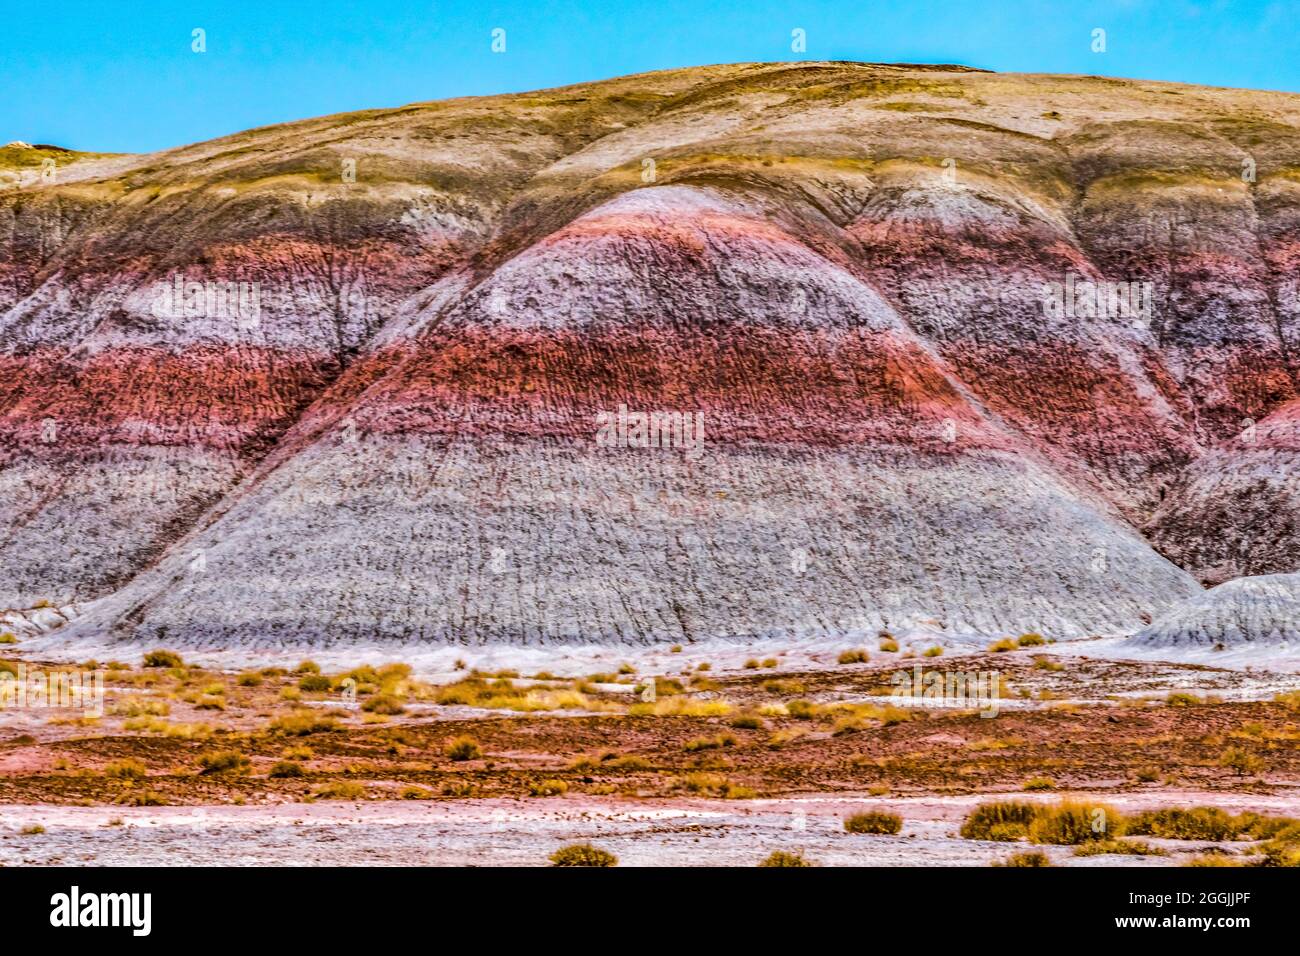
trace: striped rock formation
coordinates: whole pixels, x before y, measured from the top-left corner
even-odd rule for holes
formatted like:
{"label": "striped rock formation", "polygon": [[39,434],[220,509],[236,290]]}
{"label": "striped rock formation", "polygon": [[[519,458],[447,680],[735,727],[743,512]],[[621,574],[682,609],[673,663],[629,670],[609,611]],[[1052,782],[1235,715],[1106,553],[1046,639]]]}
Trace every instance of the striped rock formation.
{"label": "striped rock formation", "polygon": [[[955,68],[818,63],[703,67],[520,95],[432,103],[286,124],[149,156],[65,154],[23,145],[0,150],[0,222],[0,606],[77,603],[84,613],[49,639],[225,647],[689,642],[721,638],[847,638],[922,625],[960,636],[1035,629],[1061,638],[1131,632],[1220,579],[1300,570],[1295,422],[1300,371],[1300,96],[1093,78],[1000,75]],[[664,442],[641,448],[640,415],[674,422]]]}
{"label": "striped rock formation", "polygon": [[1300,647],[1300,573],[1238,578],[1213,588],[1179,606],[1150,626],[1138,632],[1127,643],[1141,647],[1212,649],[1223,650],[1262,646],[1268,649],[1288,648],[1293,652]]}

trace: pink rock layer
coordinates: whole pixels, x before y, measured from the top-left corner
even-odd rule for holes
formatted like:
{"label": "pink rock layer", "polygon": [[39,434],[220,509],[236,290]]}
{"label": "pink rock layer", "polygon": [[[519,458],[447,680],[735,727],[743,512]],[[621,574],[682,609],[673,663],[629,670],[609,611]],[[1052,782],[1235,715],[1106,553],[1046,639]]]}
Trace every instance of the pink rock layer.
{"label": "pink rock layer", "polygon": [[159,349],[126,348],[103,351],[76,365],[49,352],[0,358],[0,376],[11,384],[0,397],[0,449],[12,451],[54,444],[64,451],[74,448],[96,449],[111,444],[144,445],[187,445],[251,456],[266,448],[331,379],[337,370],[331,356],[295,354],[260,348],[193,347],[177,354]]}

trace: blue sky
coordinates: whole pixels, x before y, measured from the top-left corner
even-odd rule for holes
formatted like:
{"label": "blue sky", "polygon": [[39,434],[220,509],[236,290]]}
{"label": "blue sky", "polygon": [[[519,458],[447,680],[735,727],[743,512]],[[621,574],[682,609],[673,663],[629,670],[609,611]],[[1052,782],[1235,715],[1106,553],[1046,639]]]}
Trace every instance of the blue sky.
{"label": "blue sky", "polygon": [[[980,0],[910,0],[802,3],[797,0],[708,0],[431,2],[334,0],[189,3],[185,0],[56,0],[0,0],[0,143],[15,139],[105,151],[145,151],[193,142],[252,127],[335,112],[456,96],[534,89],[642,71],[711,63],[764,60],[849,59],[890,62],[955,62],[1003,71],[1097,74],[1300,92],[1300,2],[1143,0],[995,2]],[[807,52],[791,51],[791,30],[806,31]],[[206,31],[206,53],[191,52],[193,29]],[[490,50],[494,28],[506,29],[505,53]],[[1092,30],[1106,29],[1106,52],[1092,52]]]}

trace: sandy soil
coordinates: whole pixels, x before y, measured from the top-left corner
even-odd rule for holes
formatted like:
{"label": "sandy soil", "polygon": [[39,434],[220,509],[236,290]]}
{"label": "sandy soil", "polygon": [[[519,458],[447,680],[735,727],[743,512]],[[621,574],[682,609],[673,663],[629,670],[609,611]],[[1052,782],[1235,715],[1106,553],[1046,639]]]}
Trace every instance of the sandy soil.
{"label": "sandy soil", "polygon": [[[548,854],[568,843],[590,841],[618,856],[621,866],[750,866],[777,849],[802,851],[808,859],[824,865],[989,865],[1026,845],[960,839],[956,834],[961,817],[982,798],[976,796],[879,799],[839,795],[746,802],[597,800],[569,797],[523,801],[494,799],[438,803],[340,803],[269,807],[105,808],[0,806],[0,862],[4,865],[277,865],[545,865]],[[1219,806],[1233,813],[1253,809],[1280,815],[1297,815],[1300,804],[1295,798],[1239,797],[1224,794],[1171,791],[1151,795],[1104,796],[1105,801],[1126,813],[1158,806]],[[1108,856],[1074,857],[1069,847],[1041,847],[1057,866],[1174,866],[1206,848],[1204,843],[1149,839],[1170,851],[1167,857]],[[842,827],[843,816],[865,809],[886,809],[904,816],[903,833],[893,836],[847,834]],[[20,836],[22,826],[44,825],[45,833]],[[1240,853],[1249,843],[1220,845],[1230,853]]]}
{"label": "sandy soil", "polygon": [[[618,669],[619,657],[579,682],[546,675],[473,678],[499,703],[470,704],[441,694],[465,685],[470,672],[362,677],[358,701],[345,706],[337,672],[319,688],[305,686],[308,677],[278,669],[252,675],[195,666],[109,669],[103,717],[46,709],[0,709],[0,865],[108,864],[541,865],[563,844],[592,840],[628,865],[753,865],[776,849],[797,850],[823,865],[987,865],[1025,847],[959,839],[960,819],[980,800],[1080,797],[1130,812],[1156,806],[1221,806],[1230,811],[1300,817],[1300,722],[1293,675],[1175,663],[1107,659],[1041,647],[926,658],[874,651],[863,664],[775,655],[749,668],[744,660],[703,662],[683,653]],[[999,672],[1005,694],[994,717],[974,707],[890,694],[891,674],[915,669]],[[1043,848],[1057,865],[1174,865],[1207,848],[1169,843],[1170,856],[1073,856],[1071,848]],[[842,818],[863,808],[889,809],[906,821],[898,836],[851,835],[843,831]],[[676,686],[662,701],[695,709],[637,710],[633,688],[651,674]],[[510,710],[510,694],[535,692],[580,698],[566,710]],[[448,745],[466,736],[482,749],[469,759],[454,759]],[[222,753],[241,757],[241,766],[213,771],[207,761]],[[1223,760],[1230,750],[1254,761],[1244,772]],[[279,722],[319,718],[325,725],[288,730]],[[369,705],[382,696],[401,702],[394,711],[377,712]],[[1046,776],[1049,791],[1026,792],[1026,786]],[[1249,844],[1234,842],[1217,851],[1239,855]]]}
{"label": "sandy soil", "polygon": [[[747,659],[777,657],[781,669],[817,670],[835,666],[837,655],[855,642],[844,639],[815,641],[792,645],[787,641],[735,641],[721,639],[672,651],[669,646],[634,647],[582,646],[563,647],[481,646],[411,646],[361,642],[346,648],[291,647],[279,650],[186,650],[186,660],[205,667],[232,670],[278,666],[291,667],[307,656],[328,670],[353,668],[359,661],[380,664],[397,661],[411,665],[418,676],[434,679],[452,677],[458,662],[486,671],[513,669],[525,674],[543,670],[565,677],[615,669],[630,660],[643,672],[667,673],[708,661],[719,673],[741,669]],[[1300,648],[1247,646],[1222,652],[1188,648],[1139,648],[1128,645],[1122,636],[1062,642],[1035,649],[1036,653],[1107,660],[1140,662],[1156,667],[1165,663],[1171,670],[1190,665],[1245,673],[1255,672],[1291,686],[1300,686]],[[61,645],[54,638],[29,643],[26,649],[10,649],[16,657],[28,650],[40,660],[73,662],[92,656],[135,660],[153,644]],[[980,654],[991,642],[986,635],[956,635],[931,629],[897,635],[901,650],[918,655],[927,648],[941,645],[951,658]],[[868,649],[875,646],[874,638],[857,642]]]}

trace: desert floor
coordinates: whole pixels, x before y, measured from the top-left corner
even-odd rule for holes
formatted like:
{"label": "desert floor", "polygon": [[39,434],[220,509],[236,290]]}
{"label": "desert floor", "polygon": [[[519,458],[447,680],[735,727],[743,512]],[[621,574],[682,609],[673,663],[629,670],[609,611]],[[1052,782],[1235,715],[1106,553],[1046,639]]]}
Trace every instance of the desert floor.
{"label": "desert floor", "polygon": [[[1180,865],[1194,858],[1254,863],[1259,841],[1142,839],[1162,855],[1075,855],[1075,847],[965,839],[957,831],[974,806],[994,799],[1111,807],[1124,816],[1156,808],[1218,807],[1229,813],[1300,818],[1300,677],[1249,669],[1095,658],[1047,645],[956,656],[867,648],[867,661],[757,659],[713,665],[696,653],[640,673],[634,656],[606,674],[477,672],[467,664],[436,675],[392,664],[318,673],[310,662],[236,672],[173,661],[86,662],[107,673],[102,713],[28,706],[0,709],[0,864],[316,864],[541,865],[563,844],[591,841],[629,865],[754,865],[775,850],[797,851],[819,865],[988,865],[1018,851],[1042,850],[1055,865]],[[953,701],[899,693],[895,674],[997,673],[997,700]],[[843,818],[865,810],[883,810],[903,817],[897,835],[847,833]],[[68,666],[30,661],[10,647],[9,666],[46,671]],[[654,674],[655,700],[642,700]]]}

